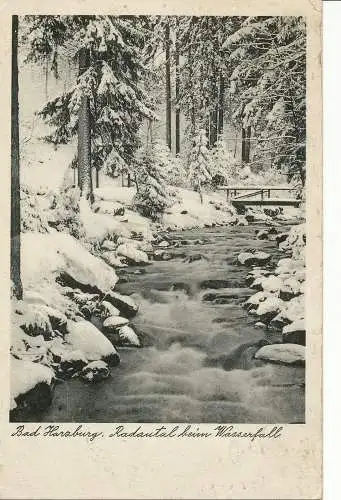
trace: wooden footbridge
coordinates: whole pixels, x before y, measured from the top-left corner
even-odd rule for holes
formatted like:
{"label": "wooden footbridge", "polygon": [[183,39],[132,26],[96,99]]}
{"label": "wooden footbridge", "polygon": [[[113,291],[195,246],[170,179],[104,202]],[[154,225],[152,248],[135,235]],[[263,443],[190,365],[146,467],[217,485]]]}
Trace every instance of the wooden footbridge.
{"label": "wooden footbridge", "polygon": [[242,209],[247,206],[289,206],[298,207],[302,201],[295,197],[287,198],[283,198],[271,197],[271,193],[276,192],[284,192],[288,193],[297,191],[295,188],[279,186],[255,186],[251,187],[241,186],[218,186],[218,189],[226,191],[227,200],[232,202],[230,203],[238,209]]}

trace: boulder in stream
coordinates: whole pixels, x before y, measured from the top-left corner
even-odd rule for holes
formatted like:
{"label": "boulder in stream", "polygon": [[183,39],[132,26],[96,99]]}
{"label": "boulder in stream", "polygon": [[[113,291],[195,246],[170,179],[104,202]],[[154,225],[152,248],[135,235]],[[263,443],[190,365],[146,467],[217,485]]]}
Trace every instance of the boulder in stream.
{"label": "boulder in stream", "polygon": [[189,263],[191,263],[203,260],[207,261],[208,259],[207,257],[201,254],[193,254],[188,256],[187,256],[184,261],[184,262]]}
{"label": "boulder in stream", "polygon": [[266,230],[259,230],[258,232],[257,230],[256,236],[257,234],[257,239],[262,240],[268,240],[269,238],[269,232]]}
{"label": "boulder in stream", "polygon": [[127,318],[131,318],[135,316],[138,311],[138,307],[134,300],[127,296],[122,295],[117,292],[113,291],[109,291],[106,295],[106,300],[119,310],[123,316]]}
{"label": "boulder in stream", "polygon": [[289,343],[284,344],[274,344],[265,346],[258,350],[255,355],[255,358],[275,363],[292,365],[299,366],[304,366],[305,362],[305,347],[297,344]]}
{"label": "boulder in stream", "polygon": [[248,266],[261,265],[268,264],[271,259],[271,255],[264,252],[258,251],[254,251],[256,252],[243,252],[239,254],[237,259],[238,263],[244,265]]}
{"label": "boulder in stream", "polygon": [[104,320],[111,316],[117,316],[121,315],[119,309],[112,305],[110,302],[106,301],[101,301],[97,306],[94,312],[98,315],[100,316],[100,318]]}
{"label": "boulder in stream", "polygon": [[103,333],[109,333],[117,331],[119,328],[129,323],[129,320],[123,317],[119,316],[111,316],[106,319],[103,323]]}
{"label": "boulder in stream", "polygon": [[278,297],[270,293],[270,296],[266,298],[266,300],[260,303],[256,311],[256,314],[261,322],[267,324],[283,309],[283,301]]}
{"label": "boulder in stream", "polygon": [[115,251],[117,246],[118,245],[114,242],[110,240],[105,240],[102,244],[102,249],[108,251]]}
{"label": "boulder in stream", "polygon": [[200,288],[203,289],[215,289],[228,288],[231,286],[231,282],[227,281],[228,280],[214,279],[211,279],[203,281],[200,284]]}
{"label": "boulder in stream", "polygon": [[107,364],[103,361],[93,361],[85,366],[80,374],[80,378],[86,382],[91,383],[97,383],[109,377],[110,375],[110,371]]}
{"label": "boulder in stream", "polygon": [[289,343],[298,344],[304,346],[306,345],[306,337],[305,322],[302,318],[301,320],[297,320],[290,324],[285,326],[283,329],[282,337],[283,343]]}
{"label": "boulder in stream", "polygon": [[115,348],[102,332],[96,328],[93,324],[88,321],[83,320],[78,322],[69,321],[68,326],[68,335],[64,337],[70,345],[77,349],[81,350],[89,361],[93,361],[102,360],[107,362],[111,365],[117,365],[120,360],[119,356]]}
{"label": "boulder in stream", "polygon": [[144,251],[137,249],[135,245],[126,243],[127,244],[120,244],[116,250],[116,254],[123,257],[131,264],[150,264],[148,256]]}
{"label": "boulder in stream", "polygon": [[102,252],[101,257],[102,255],[103,260],[109,265],[115,268],[117,267],[120,268],[127,267],[127,263],[126,263],[124,258],[122,257],[117,256],[116,252],[111,250],[112,251],[107,250],[109,251]]}

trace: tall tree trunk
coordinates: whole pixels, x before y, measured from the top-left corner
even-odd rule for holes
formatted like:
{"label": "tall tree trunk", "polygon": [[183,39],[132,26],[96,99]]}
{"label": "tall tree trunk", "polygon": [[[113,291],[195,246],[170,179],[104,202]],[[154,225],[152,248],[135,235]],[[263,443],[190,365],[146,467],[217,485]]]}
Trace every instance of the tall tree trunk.
{"label": "tall tree trunk", "polygon": [[245,129],[243,126],[242,131],[242,162],[245,163],[249,163],[250,161],[250,146],[251,130],[251,126],[249,126]]}
{"label": "tall tree trunk", "polygon": [[[91,168],[91,131],[90,116],[89,97],[84,94],[81,99],[81,102],[79,110],[78,135],[78,184],[80,188],[82,197],[86,197],[91,203],[93,200],[92,169]],[[81,75],[89,66],[89,55],[87,49],[81,49],[79,57],[79,74]]]}
{"label": "tall tree trunk", "polygon": [[11,280],[13,284],[13,293],[18,299],[22,299],[23,292],[21,280],[21,272],[20,231],[21,227],[20,208],[20,166],[19,143],[19,117],[18,92],[19,88],[18,83],[18,16],[13,14],[12,19],[12,75],[11,98],[11,254],[10,258],[11,262]]}
{"label": "tall tree trunk", "polygon": [[[175,136],[176,146],[175,144],[176,154],[180,154],[180,110],[178,102],[179,98],[180,71],[180,60],[179,47],[178,34],[177,32],[176,45],[175,61],[176,67],[176,78],[175,85],[176,101],[176,105],[175,128]],[[178,26],[178,20],[177,22],[177,28]]]}
{"label": "tall tree trunk", "polygon": [[49,65],[49,61],[48,56],[46,56],[45,67],[45,100],[48,101],[48,79]]}
{"label": "tall tree trunk", "polygon": [[217,107],[215,110],[211,112],[211,119],[210,121],[211,125],[210,130],[211,128],[210,141],[210,147],[214,147],[217,141],[217,132],[218,120],[218,116]]}
{"label": "tall tree trunk", "polygon": [[166,143],[171,151],[172,143],[171,117],[171,79],[170,56],[170,30],[169,21],[168,19],[165,28],[165,39],[166,61]]}
{"label": "tall tree trunk", "polygon": [[218,135],[222,135],[224,130],[224,101],[225,83],[224,78],[221,73],[219,76],[219,99],[218,126]]}
{"label": "tall tree trunk", "polygon": [[[191,133],[192,139],[195,135],[196,131],[196,120],[195,103],[194,96],[192,92],[191,97]],[[191,82],[193,78],[192,59],[192,55],[191,46],[189,46],[188,56],[189,76]]]}
{"label": "tall tree trunk", "polygon": [[[206,126],[205,126],[207,141],[207,147],[210,148],[211,142],[211,116],[209,115],[206,120]],[[202,109],[204,109],[203,106],[202,104]]]}

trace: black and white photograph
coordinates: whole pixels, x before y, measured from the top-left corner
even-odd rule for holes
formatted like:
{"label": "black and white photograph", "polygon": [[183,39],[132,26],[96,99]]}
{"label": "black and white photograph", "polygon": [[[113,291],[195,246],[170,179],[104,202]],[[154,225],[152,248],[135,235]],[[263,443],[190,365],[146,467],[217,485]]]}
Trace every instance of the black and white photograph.
{"label": "black and white photograph", "polygon": [[306,160],[306,88],[307,24],[304,16],[120,15],[31,15],[12,15],[11,90],[11,271],[10,422],[244,424],[306,424],[306,316],[305,312],[306,184],[310,164]]}

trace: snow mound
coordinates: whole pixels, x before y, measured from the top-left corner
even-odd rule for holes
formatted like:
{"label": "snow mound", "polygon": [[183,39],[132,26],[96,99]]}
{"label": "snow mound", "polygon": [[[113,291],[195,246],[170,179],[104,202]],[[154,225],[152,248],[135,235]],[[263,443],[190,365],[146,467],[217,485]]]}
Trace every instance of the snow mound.
{"label": "snow mound", "polygon": [[116,349],[106,337],[91,323],[85,320],[77,322],[70,321],[68,327],[68,334],[65,338],[74,348],[82,351],[88,360],[92,361],[101,360],[106,360],[112,358],[119,359]]}
{"label": "snow mound", "polygon": [[222,193],[211,193],[203,195],[203,203],[200,202],[200,198],[197,192],[181,188],[176,188],[178,201],[169,209],[167,209],[163,217],[163,221],[164,225],[175,229],[188,229],[197,227],[210,226],[213,224],[229,224],[237,219],[232,208],[226,204]]}
{"label": "snow mound", "polygon": [[54,377],[54,372],[49,368],[41,364],[27,361],[18,360],[12,357],[10,366],[11,372],[11,397],[10,410],[14,409],[17,405],[15,399],[19,396],[28,392],[40,383],[45,383],[50,386]]}
{"label": "snow mound", "polygon": [[25,289],[30,287],[37,288],[40,283],[47,280],[51,282],[62,272],[66,273],[80,283],[93,286],[104,292],[113,287],[117,283],[118,278],[114,270],[102,261],[91,254],[74,238],[68,234],[52,231],[46,234],[36,233],[26,233],[22,235],[22,275],[23,285]]}
{"label": "snow mound", "polygon": [[88,238],[103,242],[107,237],[124,236],[129,237],[130,233],[128,229],[124,227],[124,224],[112,216],[100,213],[94,213],[86,199],[81,199],[79,203],[80,214],[80,218],[83,224],[85,232]]}

